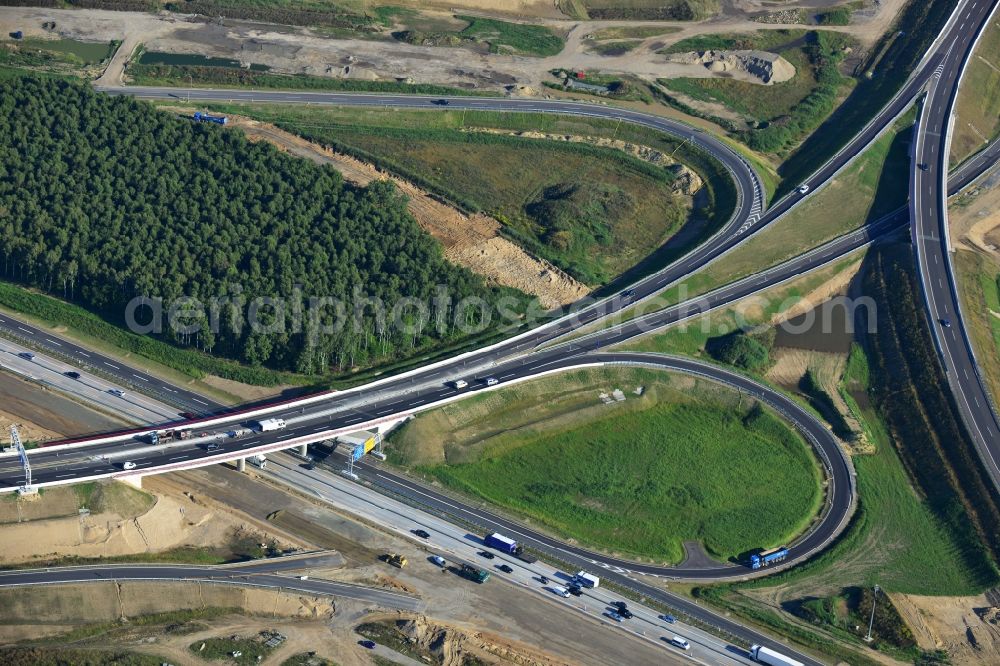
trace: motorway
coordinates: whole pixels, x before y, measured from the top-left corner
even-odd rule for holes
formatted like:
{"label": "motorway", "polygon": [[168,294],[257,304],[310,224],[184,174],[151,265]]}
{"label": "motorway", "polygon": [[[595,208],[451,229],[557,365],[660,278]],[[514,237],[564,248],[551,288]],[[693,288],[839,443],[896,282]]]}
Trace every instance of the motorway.
{"label": "motorway", "polygon": [[101,564],[39,569],[28,569],[0,571],[0,587],[20,587],[57,584],[134,581],[191,581],[273,589],[324,596],[334,596],[371,603],[384,607],[417,612],[425,611],[425,604],[417,597],[387,590],[313,578],[302,580],[298,576],[280,575],[284,572],[323,566],[330,556],[319,556],[308,558],[288,557],[257,560],[233,566],[154,564]]}
{"label": "motorway", "polygon": [[[178,411],[151,399],[142,393],[132,392],[119,396],[110,392],[119,387],[97,376],[80,374],[79,378],[68,376],[68,372],[80,372],[78,367],[54,358],[34,354],[33,349],[0,338],[0,368],[43,386],[54,389],[75,400],[93,405],[105,405],[101,410],[122,419],[140,425],[144,425],[178,419]],[[51,344],[62,345],[48,335],[44,337]]]}
{"label": "motorway", "polygon": [[[489,389],[480,377],[459,395],[451,386],[439,385],[364,409],[343,409],[331,412],[327,406],[314,407],[312,411],[284,416],[289,426],[284,430],[238,438],[225,436],[226,428],[212,428],[207,436],[155,446],[128,441],[72,450],[44,449],[31,453],[34,482],[40,484],[72,480],[86,474],[104,474],[119,477],[186,468],[246,456],[248,450],[279,450],[303,441],[314,442],[326,440],[339,432],[349,432],[361,422],[386,414],[409,414],[461,397],[530,379],[545,373],[587,366],[622,365],[644,366],[705,377],[732,387],[769,405],[799,430],[816,451],[826,471],[828,500],[823,520],[790,548],[789,562],[797,561],[820,549],[844,527],[850,514],[854,493],[853,473],[835,437],[825,425],[787,396],[738,373],[696,360],[635,353],[590,353],[578,355],[517,361],[496,370],[502,384]],[[561,558],[571,553],[589,563],[636,573],[702,580],[734,578],[750,573],[744,564],[723,564],[708,568],[669,567],[631,562],[571,547],[558,540],[448,496],[367,462],[357,466],[358,474],[395,494],[406,496],[435,511],[453,514],[464,521],[517,533],[527,545]],[[23,481],[17,457],[0,458],[0,486],[11,487]],[[127,460],[137,465],[133,472],[122,472],[121,465]],[[210,441],[220,447],[211,453],[205,449]]]}
{"label": "motorway", "polygon": [[[556,567],[544,561],[529,563],[498,551],[491,551],[496,557],[489,561],[478,555],[485,549],[481,535],[471,533],[448,517],[425,511],[414,511],[410,504],[384,495],[378,490],[355,483],[337,474],[339,467],[321,463],[312,470],[306,470],[300,459],[287,454],[270,459],[263,474],[272,477],[282,484],[312,495],[321,502],[358,516],[413,541],[426,550],[421,556],[407,550],[400,551],[409,558],[411,567],[434,567],[427,559],[433,553],[453,564],[466,562],[490,571],[492,578],[499,578],[561,606],[613,626],[679,654],[679,649],[665,644],[672,636],[680,636],[690,641],[692,647],[687,656],[708,664],[748,663],[746,652],[689,623],[688,618],[706,622],[706,612],[685,599],[667,594],[657,598],[678,620],[673,623],[661,619],[661,611],[628,599],[628,607],[636,616],[619,624],[605,616],[612,602],[624,598],[607,588],[608,580],[620,585],[633,586],[634,582],[617,572],[597,570],[587,561],[566,561],[569,569]],[[563,598],[554,593],[552,585],[566,585],[573,574],[581,569],[600,575],[603,585],[595,589],[584,589],[582,596]],[[424,530],[431,535],[423,540],[413,535],[415,530]],[[499,566],[509,566],[513,570],[506,574]],[[757,640],[752,635],[740,637],[748,641]],[[542,583],[543,576],[551,582]],[[486,585],[496,585],[491,579]]]}
{"label": "motorway", "polygon": [[[359,427],[375,420],[407,415],[423,407],[461,397],[455,389],[441,384],[446,379],[469,377],[472,382],[486,378],[485,370],[505,383],[584,363],[619,362],[620,356],[592,354],[576,342],[522,358],[508,359],[649,296],[724,255],[731,248],[794,206],[802,197],[790,195],[761,215],[762,192],[756,179],[741,159],[724,146],[721,153],[712,152],[731,169],[742,197],[736,214],[714,238],[677,262],[634,285],[635,299],[611,298],[581,310],[575,317],[562,319],[483,350],[378,383],[378,388],[322,395],[323,402],[309,405],[276,407],[275,415],[287,414],[288,430],[225,443],[223,452],[212,457],[196,446],[205,440],[162,446],[154,451],[131,438],[76,451],[40,451],[32,454],[38,483],[62,483],[93,475],[122,476],[116,461],[131,460],[141,465],[140,473],[159,472],[229,459],[252,450],[286,447],[302,439],[318,440],[336,426]],[[954,80],[966,50],[948,47],[975,34],[975,26],[967,21],[954,22],[936,50],[888,107],[831,161],[819,169],[806,183],[815,191],[870,143],[909,103],[926,81]],[[107,92],[150,97],[190,96],[191,100],[228,100],[247,95],[257,101],[309,102],[336,104],[367,104],[434,107],[430,98],[312,93],[256,92],[132,88]],[[454,98],[450,107],[570,113],[616,118],[629,114],[639,117],[625,119],[647,125],[650,118],[665,124],[663,119],[596,105],[532,100]],[[587,340],[595,349],[623,341],[647,331],[650,324],[663,325],[694,316],[737,298],[738,288],[705,297],[697,304],[687,304],[624,324]],[[837,457],[825,460],[831,475],[831,505],[826,519],[807,537],[822,545],[846,518],[854,492],[849,469],[834,441]],[[838,248],[832,247],[829,257],[815,252],[754,278],[758,284],[741,283],[752,294],[784,281],[796,268],[800,271],[833,259]],[[663,129],[711,151],[715,139],[683,126]],[[8,488],[20,484],[15,465],[6,464],[0,471],[0,485]],[[841,247],[862,246],[872,238],[870,229],[848,236]],[[607,563],[613,576],[640,572],[635,563]],[[699,577],[729,577],[741,567],[720,566],[718,570],[701,571]],[[717,367],[707,366],[687,369],[725,381]],[[920,150],[933,122],[921,121]],[[798,559],[808,552],[801,543],[793,545]],[[970,20],[984,11],[971,4]],[[946,162],[934,172],[941,183]],[[722,619],[710,613],[710,621],[717,626]],[[579,557],[594,560],[593,554],[584,552]],[[564,560],[566,547],[556,542]],[[667,359],[662,362],[682,363],[681,359]],[[776,394],[764,398],[770,401],[782,397]],[[644,595],[652,588],[640,584]],[[675,568],[662,575],[677,575]],[[846,509],[842,495],[849,496]],[[735,629],[749,631],[732,622]]]}
{"label": "motorway", "polygon": [[[950,47],[950,55],[931,84],[918,124],[910,188],[910,212],[913,242],[930,326],[955,404],[987,473],[996,488],[1000,488],[1000,425],[979,368],[961,310],[960,298],[952,264],[948,224],[946,187],[951,129],[955,102],[963,69],[974,45],[979,29],[996,9],[996,3],[979,1],[972,4],[960,20],[969,24],[970,31],[961,35]],[[985,159],[980,155],[973,158],[972,163]]]}
{"label": "motorway", "polygon": [[[17,342],[24,343],[35,349],[46,349],[49,355],[70,364],[75,369],[83,370],[93,375],[116,380],[116,386],[133,386],[147,394],[194,414],[207,413],[220,407],[200,395],[164,381],[147,373],[49,332],[0,312],[0,328],[5,336]],[[114,401],[107,397],[106,407],[115,411],[125,411],[121,402]],[[163,420],[176,420],[180,412],[172,411],[169,416],[164,415],[150,422],[159,422]],[[63,384],[62,389],[68,388]]]}

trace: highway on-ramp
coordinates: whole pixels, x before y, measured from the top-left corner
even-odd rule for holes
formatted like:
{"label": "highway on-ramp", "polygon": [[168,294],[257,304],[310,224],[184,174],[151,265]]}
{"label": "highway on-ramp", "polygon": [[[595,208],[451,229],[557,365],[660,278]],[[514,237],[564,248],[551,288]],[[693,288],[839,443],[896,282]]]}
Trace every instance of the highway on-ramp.
{"label": "highway on-ramp", "polygon": [[49,568],[10,570],[0,571],[0,588],[82,583],[136,581],[194,581],[217,584],[264,588],[317,595],[342,597],[407,611],[424,611],[425,604],[418,598],[408,594],[327,580],[286,575],[280,572],[310,568],[321,563],[294,558],[274,558],[257,560],[234,566],[187,565],[171,564],[99,564]]}
{"label": "highway on-ramp", "polygon": [[[123,478],[129,475],[182,469],[229,460],[255,451],[288,448],[298,442],[323,442],[337,432],[349,432],[357,423],[383,414],[406,415],[450,401],[459,395],[453,387],[440,385],[415,393],[408,393],[369,408],[378,411],[365,413],[352,409],[328,413],[319,410],[285,417],[289,425],[283,430],[237,438],[224,436],[228,426],[213,431],[212,436],[156,446],[133,442],[103,445],[98,452],[89,447],[68,450],[44,449],[31,454],[34,482],[42,484],[102,475]],[[637,365],[701,376],[728,385],[769,405],[794,426],[814,448],[826,471],[828,503],[824,508],[823,517],[798,543],[792,544],[788,563],[797,561],[816,552],[843,529],[850,514],[855,491],[852,470],[835,437],[815,416],[781,393],[737,372],[696,360],[635,353],[588,353],[518,360],[496,370],[502,383],[490,388],[480,378],[471,378],[470,387],[460,394],[464,397],[549,373],[584,367],[615,365]],[[476,506],[421,485],[379,466],[363,463],[356,467],[360,475],[397,495],[404,495],[436,511],[446,511],[461,519],[487,528],[498,526],[518,534],[530,546],[561,557],[571,555],[587,562],[637,573],[704,580],[734,578],[750,573],[745,564],[726,564],[710,567],[670,567],[637,563],[576,548]],[[15,487],[22,479],[17,457],[0,458],[0,487]],[[137,465],[133,471],[122,471],[125,460]],[[208,451],[208,442],[214,442],[218,448]]]}

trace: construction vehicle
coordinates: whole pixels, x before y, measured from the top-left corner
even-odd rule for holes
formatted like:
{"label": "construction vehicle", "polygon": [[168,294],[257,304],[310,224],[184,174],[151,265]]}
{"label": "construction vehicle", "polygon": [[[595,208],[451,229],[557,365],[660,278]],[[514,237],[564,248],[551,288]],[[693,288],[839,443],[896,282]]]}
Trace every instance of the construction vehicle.
{"label": "construction vehicle", "polygon": [[391,554],[386,554],[385,559],[387,563],[398,568],[404,568],[407,564],[407,559],[403,556],[399,554],[395,553],[389,553]]}
{"label": "construction vehicle", "polygon": [[490,573],[487,571],[471,565],[463,563],[459,571],[459,574],[468,579],[476,582],[480,584],[484,583],[490,578]]}
{"label": "construction vehicle", "polygon": [[193,119],[198,122],[210,122],[225,125],[228,121],[227,117],[223,116],[214,116],[198,111],[193,114]]}

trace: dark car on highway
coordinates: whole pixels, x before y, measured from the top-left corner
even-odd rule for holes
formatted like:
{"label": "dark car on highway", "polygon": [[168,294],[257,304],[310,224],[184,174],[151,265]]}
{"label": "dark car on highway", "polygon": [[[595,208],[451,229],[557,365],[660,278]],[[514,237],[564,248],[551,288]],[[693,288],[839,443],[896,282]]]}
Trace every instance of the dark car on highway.
{"label": "dark car on highway", "polygon": [[77,379],[77,380],[81,378],[81,374],[79,372],[73,371],[68,371],[63,373],[66,377],[73,379]]}
{"label": "dark car on highway", "polygon": [[422,529],[417,529],[412,531],[414,535],[421,538],[426,539],[430,537],[430,533]]}
{"label": "dark car on highway", "polygon": [[513,573],[513,568],[506,564],[502,564],[497,567],[500,571],[510,574]]}
{"label": "dark car on highway", "polygon": [[578,585],[571,585],[567,587],[567,591],[574,596],[582,596],[582,588]]}
{"label": "dark car on highway", "polygon": [[479,550],[478,555],[486,559],[491,560],[495,558],[495,556],[493,553],[486,551],[480,551]]}
{"label": "dark car on highway", "polygon": [[31,360],[34,358],[34,354],[29,352],[22,352],[17,355],[20,357],[27,360]]}
{"label": "dark car on highway", "polygon": [[446,106],[450,104],[450,101],[446,99],[436,99],[438,100],[434,100],[433,104],[441,106]]}

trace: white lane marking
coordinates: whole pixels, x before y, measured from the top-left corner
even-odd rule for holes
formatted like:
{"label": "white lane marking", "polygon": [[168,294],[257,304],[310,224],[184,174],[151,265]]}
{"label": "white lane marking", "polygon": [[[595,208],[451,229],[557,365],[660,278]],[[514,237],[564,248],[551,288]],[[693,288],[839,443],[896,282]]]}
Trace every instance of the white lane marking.
{"label": "white lane marking", "polygon": [[188,454],[187,455],[181,456],[170,458],[169,461],[183,460],[189,458]]}
{"label": "white lane marking", "polygon": [[62,346],[62,344],[56,341],[49,338],[45,338],[48,342],[57,346]]}
{"label": "white lane marking", "polygon": [[83,351],[77,351],[78,354],[89,358],[90,356],[89,354]]}
{"label": "white lane marking", "polygon": [[115,369],[120,369],[119,367],[107,362],[108,361],[103,361],[104,365],[108,366]]}
{"label": "white lane marking", "polygon": [[149,380],[143,377],[133,373],[133,377],[135,377],[143,381],[144,381],[148,382]]}
{"label": "white lane marking", "polygon": [[32,333],[34,332],[21,326],[18,326],[18,329],[28,333]]}
{"label": "white lane marking", "polygon": [[196,398],[192,398],[193,401],[203,405],[207,406],[208,404]]}

